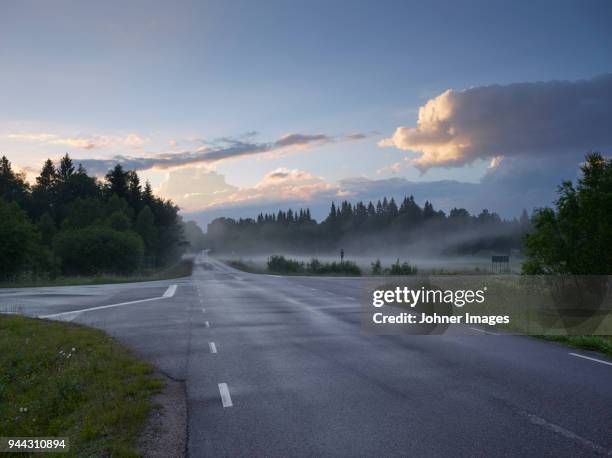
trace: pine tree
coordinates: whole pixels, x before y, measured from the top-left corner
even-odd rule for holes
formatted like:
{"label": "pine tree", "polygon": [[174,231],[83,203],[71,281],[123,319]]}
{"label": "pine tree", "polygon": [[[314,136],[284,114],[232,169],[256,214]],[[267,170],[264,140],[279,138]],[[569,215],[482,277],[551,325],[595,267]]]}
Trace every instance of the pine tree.
{"label": "pine tree", "polygon": [[53,163],[51,159],[47,159],[44,164],[39,176],[36,179],[36,183],[37,188],[45,191],[49,191],[55,184],[57,179],[57,172]]}
{"label": "pine tree", "polygon": [[106,174],[105,178],[107,182],[107,193],[111,196],[114,194],[122,198],[126,198],[128,194],[128,173],[124,171],[122,165],[117,163],[113,169],[112,169]]}

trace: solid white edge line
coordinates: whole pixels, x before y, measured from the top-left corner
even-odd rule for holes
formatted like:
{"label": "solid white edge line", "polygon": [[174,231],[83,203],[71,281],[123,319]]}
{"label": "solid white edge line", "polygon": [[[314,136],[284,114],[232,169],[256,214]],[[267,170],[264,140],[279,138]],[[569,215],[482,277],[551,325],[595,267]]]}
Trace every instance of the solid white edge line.
{"label": "solid white edge line", "polygon": [[222,402],[222,404],[224,408],[231,407],[233,406],[227,383],[219,383],[218,386]]}
{"label": "solid white edge line", "polygon": [[111,308],[138,303],[153,301],[173,297],[177,289],[177,285],[170,285],[167,289],[163,296],[145,299],[131,301],[119,303],[76,310],[47,315],[38,316],[38,318],[44,318],[44,319],[60,317],[75,314],[75,315],[84,312],[104,309]]}
{"label": "solid white edge line", "polygon": [[612,366],[612,362],[609,362],[595,358],[579,354],[575,353],[569,353],[569,355],[585,359],[603,364],[607,365]]}
{"label": "solid white edge line", "polygon": [[177,285],[175,284],[171,285],[170,285],[164,293],[162,297],[166,298],[170,298],[174,296],[176,292],[177,288]]}
{"label": "solid white edge line", "polygon": [[501,334],[497,333],[490,331],[485,330],[473,327],[469,327],[469,329],[486,334],[493,335],[499,335]]}
{"label": "solid white edge line", "polygon": [[210,351],[212,354],[216,354],[217,352],[216,344],[213,342],[209,342],[209,347]]}
{"label": "solid white edge line", "polygon": [[551,423],[536,415],[532,414],[527,414],[527,416],[532,423],[545,428],[566,438],[574,441],[599,454],[606,456],[612,456],[612,451],[608,450],[604,447],[588,439],[582,437],[571,431],[553,423]]}

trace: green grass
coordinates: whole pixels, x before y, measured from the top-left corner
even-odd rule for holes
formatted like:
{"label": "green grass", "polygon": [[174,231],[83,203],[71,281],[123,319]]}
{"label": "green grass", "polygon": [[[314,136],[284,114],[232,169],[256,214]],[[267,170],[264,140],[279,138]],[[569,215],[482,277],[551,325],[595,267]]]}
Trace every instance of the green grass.
{"label": "green grass", "polygon": [[0,288],[38,287],[47,286],[61,286],[120,283],[139,282],[152,281],[184,277],[192,275],[193,262],[190,258],[189,260],[183,260],[169,267],[157,270],[149,269],[133,275],[122,275],[102,274],[94,276],[62,276],[51,279],[42,279],[38,278],[28,279],[22,279],[15,281],[10,281],[0,282]]}
{"label": "green grass", "polygon": [[546,340],[558,342],[575,348],[598,351],[612,357],[612,336],[578,335],[580,336],[538,336],[538,337]]}
{"label": "green grass", "polygon": [[3,436],[62,436],[70,439],[70,456],[139,456],[134,445],[152,407],[151,396],[163,389],[163,382],[152,376],[152,367],[136,359],[129,351],[103,332],[79,325],[13,316],[0,316],[0,430]]}

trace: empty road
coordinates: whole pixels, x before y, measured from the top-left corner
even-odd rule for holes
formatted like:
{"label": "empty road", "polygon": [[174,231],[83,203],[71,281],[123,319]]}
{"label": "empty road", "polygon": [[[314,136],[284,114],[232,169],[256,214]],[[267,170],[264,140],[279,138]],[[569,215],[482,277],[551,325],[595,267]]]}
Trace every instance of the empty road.
{"label": "empty road", "polygon": [[490,335],[458,336],[380,336],[363,334],[359,320],[359,279],[269,276],[243,273],[201,254],[190,278],[146,283],[0,290],[0,306],[6,311],[69,320],[104,329],[172,377],[186,382],[188,413],[188,454],[193,457],[214,456],[610,456],[612,452],[612,361],[601,356],[526,337]]}

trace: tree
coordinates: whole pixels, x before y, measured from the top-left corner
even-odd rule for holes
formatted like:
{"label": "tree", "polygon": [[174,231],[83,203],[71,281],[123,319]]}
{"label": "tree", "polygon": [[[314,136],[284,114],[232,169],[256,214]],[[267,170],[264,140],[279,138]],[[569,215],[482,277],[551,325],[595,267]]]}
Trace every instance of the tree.
{"label": "tree", "polygon": [[116,211],[109,216],[108,222],[109,226],[113,229],[120,232],[124,232],[129,230],[131,225],[130,220],[124,212],[120,211]]}
{"label": "tree", "polygon": [[158,249],[158,232],[155,225],[154,216],[149,206],[145,206],[139,213],[134,224],[134,229],[140,236],[143,240],[145,248],[145,253],[149,256],[155,255]]}
{"label": "tree", "polygon": [[0,197],[9,202],[18,202],[20,205],[24,203],[28,195],[29,187],[25,180],[24,174],[15,172],[12,167],[11,163],[5,155],[0,158]]}
{"label": "tree", "polygon": [[141,206],[142,190],[139,177],[136,171],[131,170],[127,172],[127,176],[128,188],[127,195],[128,201],[132,207],[136,210],[140,210]]}
{"label": "tree", "polygon": [[112,196],[114,194],[122,198],[126,198],[128,194],[128,172],[125,172],[120,164],[116,164],[114,168],[108,171],[105,177],[107,183],[106,187],[108,195]]}
{"label": "tree", "polygon": [[58,177],[57,172],[53,163],[51,159],[47,159],[44,164],[39,176],[36,179],[36,188],[41,190],[48,191],[54,186]]}
{"label": "tree", "polygon": [[49,213],[44,213],[39,220],[37,224],[38,230],[41,235],[42,242],[46,245],[50,245],[52,239],[56,232],[56,228],[55,223],[53,219]]}
{"label": "tree", "polygon": [[599,274],[606,275],[612,273],[612,160],[604,157],[599,153],[587,154],[585,164],[580,167],[581,175],[575,187],[570,181],[564,181],[558,190],[559,197],[555,203],[556,210],[549,208],[544,208],[535,212],[532,218],[533,231],[524,237],[525,251],[528,259],[523,266],[523,272],[527,274]]}
{"label": "tree", "polygon": [[109,228],[92,226],[82,229],[61,232],[54,239],[53,244],[55,253],[60,257],[63,272],[67,274],[90,275],[101,273],[127,274],[136,270],[140,264],[144,252],[142,239],[132,232],[120,232]]}
{"label": "tree", "polygon": [[69,181],[70,177],[74,174],[75,170],[73,162],[69,155],[65,154],[60,161],[59,167],[57,171],[57,177],[60,182],[65,184]]}
{"label": "tree", "polygon": [[0,277],[4,279],[15,275],[21,271],[32,259],[35,253],[39,239],[39,235],[25,213],[15,202],[7,203],[0,197]]}

